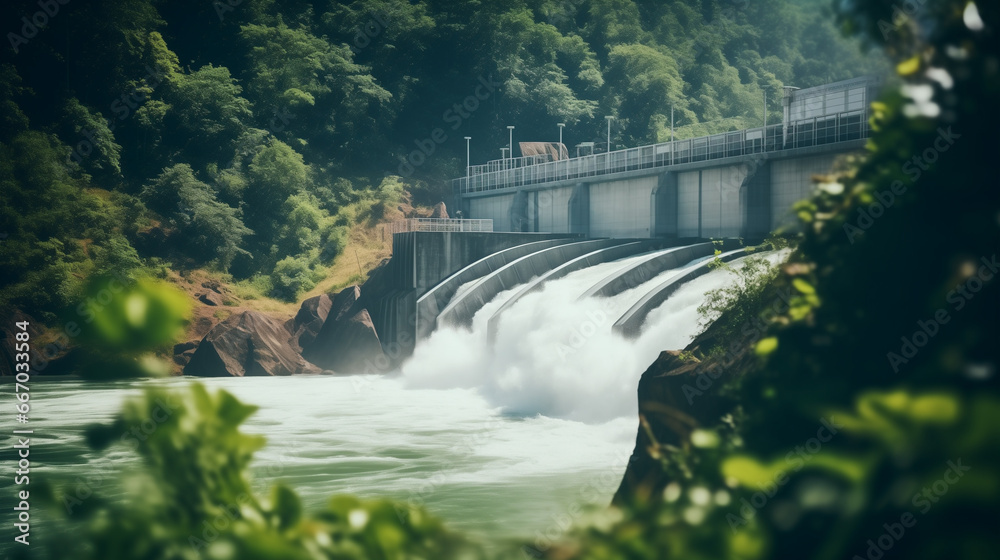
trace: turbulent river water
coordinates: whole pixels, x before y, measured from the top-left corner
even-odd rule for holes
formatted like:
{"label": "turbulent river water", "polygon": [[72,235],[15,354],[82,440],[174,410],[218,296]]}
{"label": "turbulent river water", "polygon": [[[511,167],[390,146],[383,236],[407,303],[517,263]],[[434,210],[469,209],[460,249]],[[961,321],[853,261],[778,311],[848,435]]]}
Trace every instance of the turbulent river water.
{"label": "turbulent river water", "polygon": [[[637,426],[636,389],[639,377],[662,349],[681,349],[699,332],[697,308],[706,292],[732,281],[731,274],[719,269],[686,284],[649,316],[642,337],[631,342],[611,333],[611,324],[649,289],[677,271],[666,271],[642,286],[612,298],[576,300],[596,282],[640,257],[591,267],[547,284],[543,290],[526,296],[503,314],[493,347],[486,343],[486,320],[513,292],[501,293],[475,317],[473,329],[440,329],[420,345],[413,357],[393,376],[190,379],[182,378],[101,383],[67,379],[32,382],[32,480],[47,477],[68,482],[86,474],[116,472],[136,466],[138,460],[120,445],[100,454],[88,450],[82,439],[84,425],[108,420],[126,399],[153,385],[180,386],[200,381],[212,389],[224,389],[261,408],[244,425],[244,432],[266,435],[268,442],[252,464],[257,488],[280,480],[298,490],[308,508],[318,508],[333,494],[350,493],[365,497],[389,497],[423,505],[454,527],[482,536],[531,538],[562,532],[568,513],[587,505],[606,506],[616,490],[634,444]],[[2,553],[9,549],[10,508],[4,508]],[[0,477],[4,504],[13,493],[13,476]],[[45,515],[39,510],[32,520],[45,527]]]}

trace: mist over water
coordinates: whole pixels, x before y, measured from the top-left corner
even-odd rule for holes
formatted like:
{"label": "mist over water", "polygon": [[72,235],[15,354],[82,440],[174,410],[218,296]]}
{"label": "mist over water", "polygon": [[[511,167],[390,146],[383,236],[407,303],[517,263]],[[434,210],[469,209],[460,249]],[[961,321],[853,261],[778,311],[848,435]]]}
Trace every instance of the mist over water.
{"label": "mist over water", "polygon": [[[639,286],[611,298],[578,298],[600,280],[646,257],[639,256],[594,266],[546,283],[541,290],[523,297],[501,315],[494,345],[487,342],[487,324],[491,316],[516,292],[517,288],[501,293],[475,315],[471,329],[440,326],[427,340],[419,342],[413,357],[400,368],[407,388],[476,388],[485,400],[509,414],[525,416],[538,415],[591,423],[638,417],[636,391],[640,375],[663,349],[682,349],[701,331],[697,309],[707,292],[733,281],[732,273],[718,269],[685,284],[649,316],[640,337],[632,341],[612,332],[613,323],[648,291],[692,263],[662,273]],[[775,262],[784,256],[771,252],[768,257]]]}

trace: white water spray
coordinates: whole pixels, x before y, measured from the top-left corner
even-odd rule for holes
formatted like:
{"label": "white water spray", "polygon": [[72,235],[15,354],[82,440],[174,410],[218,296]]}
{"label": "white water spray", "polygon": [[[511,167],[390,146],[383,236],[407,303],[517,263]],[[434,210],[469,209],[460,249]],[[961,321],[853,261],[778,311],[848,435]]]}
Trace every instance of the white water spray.
{"label": "white water spray", "polygon": [[[517,289],[501,293],[475,315],[471,331],[461,327],[442,327],[418,345],[413,356],[401,369],[407,386],[423,388],[476,387],[487,401],[510,414],[528,416],[539,415],[598,424],[620,417],[635,418],[637,414],[636,390],[639,377],[662,350],[684,348],[699,332],[697,309],[707,292],[733,281],[731,272],[716,270],[685,284],[649,316],[640,338],[631,341],[611,331],[615,321],[644,294],[680,270],[668,270],[633,289],[610,298],[576,299],[602,278],[645,257],[639,256],[590,267],[545,284],[542,290],[526,295],[501,315],[493,348],[487,343],[486,328],[489,318]],[[770,253],[769,257],[774,263],[784,257],[782,253]]]}

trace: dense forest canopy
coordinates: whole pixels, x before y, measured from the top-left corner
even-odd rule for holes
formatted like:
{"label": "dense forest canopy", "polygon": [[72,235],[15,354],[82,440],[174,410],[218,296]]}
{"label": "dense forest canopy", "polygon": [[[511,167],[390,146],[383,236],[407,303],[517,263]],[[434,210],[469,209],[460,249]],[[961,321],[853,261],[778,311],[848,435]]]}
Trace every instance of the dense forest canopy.
{"label": "dense forest canopy", "polygon": [[48,2],[7,1],[0,10],[7,41],[0,60],[0,230],[9,236],[0,246],[0,305],[12,304],[49,317],[79,294],[84,279],[95,274],[206,267],[254,282],[266,292],[290,300],[312,285],[344,244],[346,227],[365,217],[357,208],[393,202],[406,188],[427,203],[448,197],[443,179],[462,173],[466,136],[472,136],[472,162],[497,158],[508,139],[506,125],[516,125],[515,140],[553,141],[564,121],[566,144],[604,138],[607,115],[614,115],[613,145],[632,146],[668,138],[673,107],[678,138],[757,125],[763,121],[765,92],[769,121],[781,120],[781,85],[806,87],[884,70],[881,56],[860,54],[856,44],[841,38],[826,0],[532,0],[456,1],[358,0],[353,2],[108,0]]}

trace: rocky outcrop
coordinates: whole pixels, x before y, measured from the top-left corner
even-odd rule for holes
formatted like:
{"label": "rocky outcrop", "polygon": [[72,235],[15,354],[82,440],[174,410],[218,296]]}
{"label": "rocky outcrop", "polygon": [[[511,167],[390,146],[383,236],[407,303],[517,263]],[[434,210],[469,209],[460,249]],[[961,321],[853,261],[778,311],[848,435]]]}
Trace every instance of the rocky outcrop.
{"label": "rocky outcrop", "polygon": [[187,365],[197,349],[199,342],[196,340],[176,344],[173,349],[173,359],[174,363],[183,368]]}
{"label": "rocky outcrop", "polygon": [[204,304],[210,306],[223,306],[224,302],[222,296],[218,293],[213,291],[209,291],[197,295],[199,301]]}
{"label": "rocky outcrop", "polygon": [[200,302],[208,306],[222,306],[229,303],[225,295],[228,290],[217,280],[211,279],[201,283],[201,287],[206,289],[206,291],[196,294],[196,296]]}
{"label": "rocky outcrop", "polygon": [[342,373],[361,373],[372,370],[369,366],[383,357],[382,346],[371,318],[361,299],[361,289],[357,286],[352,286],[339,293],[332,299],[330,312],[312,341],[303,345],[302,356],[322,369],[327,369]]}
{"label": "rocky outcrop", "polygon": [[360,286],[353,285],[336,294],[325,294],[305,300],[296,315],[286,323],[286,327],[292,335],[291,342],[301,353],[303,348],[310,346],[325,323],[329,320],[337,321],[344,318],[360,297]]}
{"label": "rocky outcrop", "polygon": [[723,355],[701,360],[695,356],[715,344],[715,329],[710,328],[698,337],[683,351],[664,351],[641,376],[638,389],[640,423],[635,447],[620,486],[613,499],[615,505],[662,500],[663,490],[670,481],[658,460],[650,452],[656,445],[683,446],[696,428],[717,426],[721,417],[733,409],[735,402],[720,393],[720,389],[729,381],[735,379],[751,370],[755,362],[751,344],[733,348]]}
{"label": "rocky outcrop", "polygon": [[445,219],[449,218],[446,206],[444,202],[439,202],[434,206],[430,217],[432,218]]}
{"label": "rocky outcrop", "polygon": [[200,342],[184,369],[184,374],[203,377],[235,376],[288,375],[302,373],[319,373],[320,369],[305,361],[289,341],[289,332],[281,322],[262,313],[253,311],[245,311],[233,315],[213,328]]}
{"label": "rocky outcrop", "polygon": [[296,315],[284,325],[291,334],[290,343],[297,351],[301,352],[302,346],[310,344],[329,315],[332,303],[332,298],[326,294],[304,300]]}
{"label": "rocky outcrop", "polygon": [[352,285],[333,296],[331,304],[330,313],[335,320],[343,318],[354,306],[358,304],[361,297],[361,288],[357,285]]}

